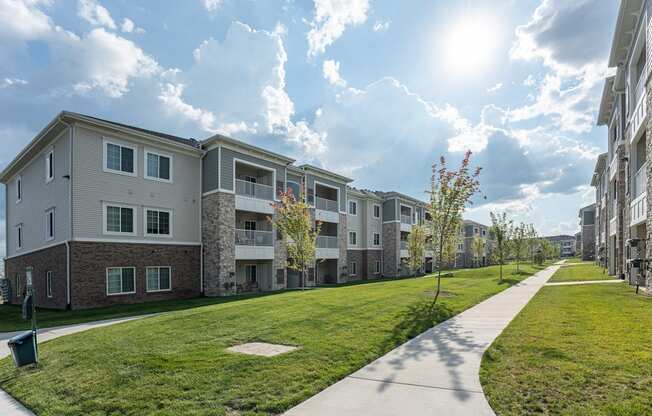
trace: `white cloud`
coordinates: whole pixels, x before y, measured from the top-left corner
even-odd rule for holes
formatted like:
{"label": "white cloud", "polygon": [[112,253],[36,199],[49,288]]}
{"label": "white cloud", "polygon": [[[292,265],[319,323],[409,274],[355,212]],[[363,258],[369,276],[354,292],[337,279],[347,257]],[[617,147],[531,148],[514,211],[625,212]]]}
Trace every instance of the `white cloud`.
{"label": "white cloud", "polygon": [[386,21],[381,20],[378,20],[374,23],[373,27],[373,31],[376,32],[382,32],[387,31],[391,23],[392,22],[388,20]]}
{"label": "white cloud", "polygon": [[342,87],[346,87],[346,81],[341,77],[339,72],[340,68],[340,62],[332,60],[325,60],[323,63],[323,75],[326,80],[332,85]]}
{"label": "white cloud", "polygon": [[308,57],[314,57],[324,52],[327,47],[340,38],[348,26],[353,26],[361,24],[365,22],[367,18],[367,14],[370,8],[368,0],[315,0],[315,9],[313,19],[310,23],[311,28],[307,35],[308,45],[309,43]]}
{"label": "white cloud", "polygon": [[0,79],[0,89],[14,86],[27,85],[28,81],[18,78],[3,78],[5,79]]}
{"label": "white cloud", "polygon": [[529,74],[527,78],[523,81],[523,85],[529,87],[530,87],[534,86],[536,82],[534,76],[531,74]]}
{"label": "white cloud", "polygon": [[94,0],[78,0],[78,16],[85,20],[92,25],[106,27],[112,29],[116,29],[116,25],[107,9]]}
{"label": "white cloud", "polygon": [[223,1],[224,0],[202,0],[202,2],[207,11],[212,12],[216,11],[222,5]]}
{"label": "white cloud", "polygon": [[46,0],[39,1],[31,0],[0,0],[0,43],[2,43],[2,39],[8,40],[15,39],[27,41],[39,38],[52,30],[52,23],[49,17],[39,9],[39,6],[47,6],[50,2]]}
{"label": "white cloud", "polygon": [[491,87],[486,90],[489,93],[495,92],[499,90],[503,87],[503,83],[502,82],[498,82],[498,83]]}
{"label": "white cloud", "polygon": [[135,23],[130,19],[128,18],[124,18],[121,27],[122,32],[129,33],[135,33],[140,34],[145,33],[145,30],[139,27],[136,27]]}

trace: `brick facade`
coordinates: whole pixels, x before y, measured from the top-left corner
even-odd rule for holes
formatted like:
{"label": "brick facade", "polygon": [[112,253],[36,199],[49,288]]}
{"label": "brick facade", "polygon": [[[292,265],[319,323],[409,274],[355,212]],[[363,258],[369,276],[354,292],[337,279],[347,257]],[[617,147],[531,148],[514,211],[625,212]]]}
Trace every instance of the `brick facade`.
{"label": "brick facade", "polygon": [[383,275],[387,277],[394,277],[399,276],[400,270],[400,256],[399,252],[400,240],[400,223],[396,222],[383,223]]}

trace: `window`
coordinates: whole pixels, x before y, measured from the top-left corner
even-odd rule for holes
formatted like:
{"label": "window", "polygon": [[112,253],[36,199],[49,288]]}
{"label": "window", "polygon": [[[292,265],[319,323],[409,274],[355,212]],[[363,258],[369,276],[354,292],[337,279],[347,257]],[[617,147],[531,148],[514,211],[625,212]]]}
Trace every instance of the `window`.
{"label": "window", "polygon": [[17,298],[21,298],[23,294],[23,290],[22,281],[20,274],[16,273],[16,296]]}
{"label": "window", "polygon": [[376,261],[375,264],[375,273],[377,274],[381,273],[381,263],[380,261]]}
{"label": "window", "polygon": [[105,141],[104,158],[104,170],[110,172],[123,174],[132,176],[136,176],[135,155],[135,147],[117,144]]}
{"label": "window", "polygon": [[291,191],[293,196],[294,196],[295,200],[301,195],[300,189],[300,185],[297,183],[292,181],[288,181],[287,184],[287,188],[288,192]]}
{"label": "window", "polygon": [[350,232],[349,233],[349,244],[352,245],[357,245],[357,233],[352,231]]}
{"label": "window", "polygon": [[171,211],[164,210],[146,209],[146,230],[145,235],[150,236],[171,236],[172,225],[171,222]]}
{"label": "window", "polygon": [[107,268],[107,295],[130,294],[135,293],[135,268],[131,267],[120,267],[116,268]]}
{"label": "window", "polygon": [[105,205],[104,213],[105,217],[105,233],[109,234],[114,233],[135,235],[135,212],[134,208],[130,207],[115,205]]}
{"label": "window", "polygon": [[244,229],[250,231],[254,231],[257,229],[256,222],[256,221],[255,221],[248,220],[244,221]]}
{"label": "window", "polygon": [[352,215],[357,215],[357,202],[355,201],[349,201],[349,214]]}
{"label": "window", "polygon": [[351,269],[350,274],[350,275],[354,276],[357,275],[357,263],[355,262],[351,262],[350,269]]}
{"label": "window", "polygon": [[147,279],[147,292],[167,291],[171,290],[171,267],[149,267],[146,269]]}
{"label": "window", "polygon": [[21,249],[23,246],[23,241],[22,224],[20,224],[16,227],[17,229],[17,249]]}
{"label": "window", "polygon": [[155,180],[166,182],[172,182],[172,156],[160,154],[152,151],[145,151],[145,159],[146,167],[145,178]]}
{"label": "window", "polygon": [[16,180],[16,203],[17,203],[21,202],[22,198],[22,177],[19,176]]}
{"label": "window", "polygon": [[378,233],[374,233],[373,236],[373,242],[374,246],[380,246],[380,234]]}
{"label": "window", "polygon": [[55,236],[55,210],[53,209],[49,209],[51,210],[46,211],[46,219],[45,223],[46,227],[45,232],[45,237],[46,241],[54,240]]}
{"label": "window", "polygon": [[46,154],[45,164],[46,162],[46,182],[51,182],[54,178],[54,154],[53,149]]}
{"label": "window", "polygon": [[373,217],[376,218],[380,218],[380,205],[374,205],[373,208]]}
{"label": "window", "polygon": [[48,298],[52,298],[53,296],[53,292],[52,288],[53,284],[53,272],[51,271],[47,271],[46,276],[46,294]]}
{"label": "window", "polygon": [[252,264],[253,265],[245,265],[245,276],[247,281],[252,283],[256,283],[257,281],[257,266]]}

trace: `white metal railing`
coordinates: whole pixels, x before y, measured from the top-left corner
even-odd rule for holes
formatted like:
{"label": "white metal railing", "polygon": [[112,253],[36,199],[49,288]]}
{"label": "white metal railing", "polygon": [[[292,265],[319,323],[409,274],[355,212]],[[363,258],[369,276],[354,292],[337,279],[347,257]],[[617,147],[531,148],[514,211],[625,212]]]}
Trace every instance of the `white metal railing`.
{"label": "white metal railing", "polygon": [[609,179],[611,182],[615,176],[618,170],[618,154],[614,155],[609,167]]}
{"label": "white metal railing", "polygon": [[647,182],[647,176],[646,172],[647,166],[647,162],[645,162],[637,172],[634,176],[634,199],[640,195],[644,192],[646,192]]}
{"label": "white metal railing", "polygon": [[408,241],[402,240],[400,242],[400,249],[403,250],[408,250]]}
{"label": "white metal railing", "polygon": [[338,248],[338,237],[334,236],[328,236],[321,235],[317,236],[317,248],[336,249]]}
{"label": "white metal railing", "polygon": [[253,230],[235,229],[235,244],[243,246],[273,246],[273,231],[261,231]]}
{"label": "white metal railing", "polygon": [[637,82],[637,84],[634,91],[634,98],[633,103],[634,103],[638,104],[639,100],[643,98],[645,95],[645,84],[647,76],[647,70],[648,68],[646,63],[641,74]]}
{"label": "white metal railing", "polygon": [[236,179],[235,183],[236,185],[236,194],[250,197],[260,199],[273,200],[274,196],[274,191],[273,186],[245,181],[247,180]]}
{"label": "white metal railing", "polygon": [[320,210],[324,210],[328,211],[337,212],[339,211],[338,201],[319,197],[315,197],[315,208]]}
{"label": "white metal railing", "polygon": [[409,215],[401,215],[401,223],[406,224],[412,224],[412,217]]}

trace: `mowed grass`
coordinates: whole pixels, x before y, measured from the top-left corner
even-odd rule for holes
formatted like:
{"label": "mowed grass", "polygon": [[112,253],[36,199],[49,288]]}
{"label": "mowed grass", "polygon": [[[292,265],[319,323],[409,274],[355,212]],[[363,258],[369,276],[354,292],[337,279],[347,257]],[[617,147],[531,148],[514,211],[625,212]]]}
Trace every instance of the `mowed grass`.
{"label": "mowed grass", "polygon": [[624,285],[596,285],[544,287],[499,337],[484,355],[481,370],[481,383],[492,407],[498,416],[531,414],[544,415],[592,416],[601,415],[624,416],[652,416],[652,299],[634,294],[632,289]]}
{"label": "mowed grass", "polygon": [[601,267],[597,266],[591,262],[583,262],[581,263],[573,263],[561,266],[555,274],[551,277],[550,282],[588,281],[593,280],[608,280],[615,279],[615,277],[611,276]]}
{"label": "mowed grass", "polygon": [[[442,282],[443,293],[436,307],[431,308],[435,280],[431,277],[408,279],[298,292],[287,292],[270,296],[194,308],[68,336],[40,345],[41,362],[38,369],[13,370],[10,358],[0,361],[0,386],[40,415],[258,415],[279,414],[306,399],[426,329],[511,286],[538,270],[531,266],[521,265],[521,274],[512,274],[513,266],[506,267],[506,281],[498,284],[498,267],[456,271]],[[297,351],[271,358],[249,356],[226,352],[225,348],[252,340],[298,346]]]}

